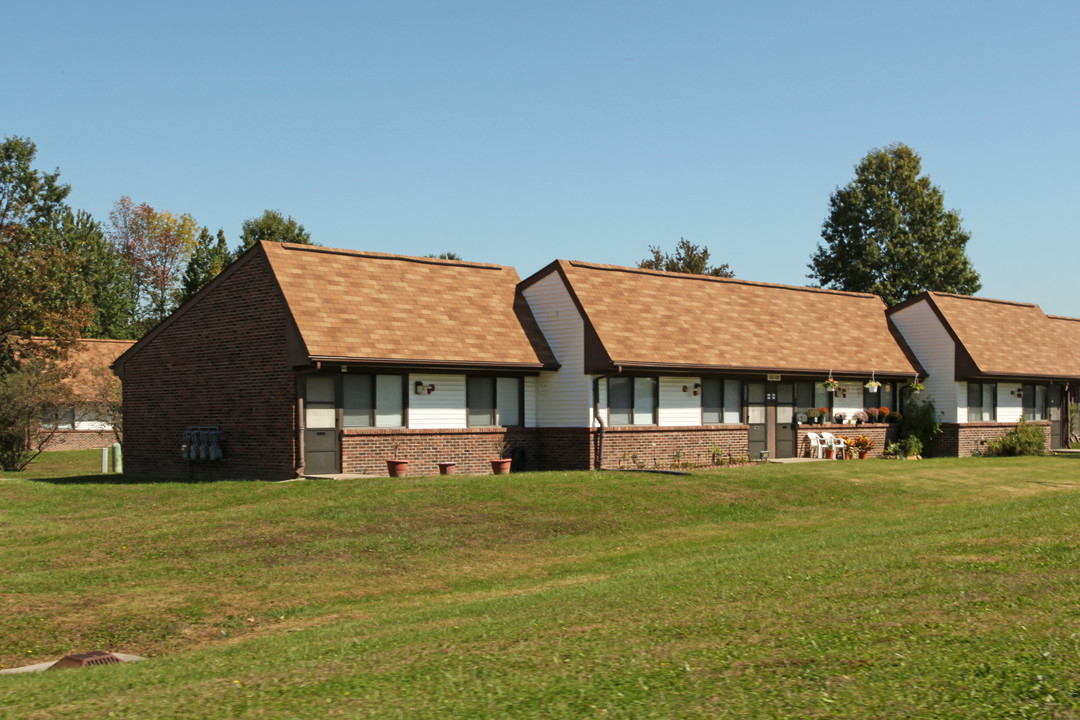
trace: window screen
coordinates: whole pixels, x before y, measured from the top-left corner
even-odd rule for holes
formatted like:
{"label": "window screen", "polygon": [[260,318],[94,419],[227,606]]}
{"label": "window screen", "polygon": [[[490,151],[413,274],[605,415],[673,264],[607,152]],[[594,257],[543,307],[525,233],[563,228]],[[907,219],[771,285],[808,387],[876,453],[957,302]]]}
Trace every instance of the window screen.
{"label": "window screen", "polygon": [[404,394],[404,375],[377,375],[376,380],[376,402],[375,427],[404,427],[404,420],[403,398]]}
{"label": "window screen", "polygon": [[618,378],[608,378],[609,425],[629,425],[631,421],[632,395],[633,387],[631,378],[622,377]]}
{"label": "window screen", "polygon": [[1038,385],[1026,384],[1022,386],[1024,419],[1029,421],[1046,420],[1048,416],[1047,413],[1047,386],[1043,385]]}
{"label": "window screen", "polygon": [[702,383],[702,423],[707,424],[718,424],[723,422],[723,381],[716,378],[703,378]]}
{"label": "window screen", "polygon": [[505,427],[522,425],[522,411],[520,402],[522,382],[521,378],[513,377],[509,378],[498,378],[496,382],[496,424]]}
{"label": "window screen", "polygon": [[728,379],[724,381],[724,423],[731,424],[738,424],[742,422],[742,390],[743,382],[740,380],[734,380]]}
{"label": "window screen", "polygon": [[306,388],[305,423],[307,428],[336,428],[336,384],[334,376],[324,375],[307,375],[306,380]]}
{"label": "window screen", "polygon": [[468,426],[491,426],[495,424],[495,392],[496,388],[495,377],[467,377],[467,384]]}
{"label": "window screen", "polygon": [[996,420],[996,383],[982,383],[968,382],[968,422],[987,422]]}
{"label": "window screen", "polygon": [[343,389],[344,427],[369,427],[373,425],[374,419],[374,412],[372,376],[366,375],[347,374],[343,376]]}

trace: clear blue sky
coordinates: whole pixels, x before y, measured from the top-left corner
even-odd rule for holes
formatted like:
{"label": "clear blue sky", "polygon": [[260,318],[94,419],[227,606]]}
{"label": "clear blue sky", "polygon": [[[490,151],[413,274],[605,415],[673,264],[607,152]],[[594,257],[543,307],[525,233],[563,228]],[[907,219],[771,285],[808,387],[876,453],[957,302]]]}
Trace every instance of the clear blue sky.
{"label": "clear blue sky", "polygon": [[742,278],[802,285],[832,191],[853,179],[853,166],[872,148],[903,141],[922,155],[924,168],[973,235],[968,249],[988,296],[1039,303],[1048,313],[1080,316],[1076,211],[1080,194],[1080,3],[922,2],[350,2],[150,2],[19,2],[5,10],[0,134],[28,136],[39,145],[38,168],[60,168],[73,204],[103,221],[121,195],[194,218],[236,242],[242,221],[274,208],[296,217],[322,245],[420,255],[453,250],[467,259],[513,265],[524,278],[557,257],[633,265],[655,244],[670,250],[681,236],[706,246]]}

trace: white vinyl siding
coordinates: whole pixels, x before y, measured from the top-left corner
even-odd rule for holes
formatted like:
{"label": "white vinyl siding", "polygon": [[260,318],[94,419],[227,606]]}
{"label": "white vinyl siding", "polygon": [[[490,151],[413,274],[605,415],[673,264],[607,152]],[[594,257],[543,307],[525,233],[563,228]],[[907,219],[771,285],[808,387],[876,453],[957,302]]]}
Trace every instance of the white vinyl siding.
{"label": "white vinyl siding", "polygon": [[81,406],[75,408],[74,415],[74,429],[79,430],[91,430],[96,431],[111,430],[113,426],[111,417],[105,416],[99,416],[96,411],[88,407]]}
{"label": "white vinyl siding", "polygon": [[584,323],[558,273],[553,272],[525,289],[523,294],[546,340],[561,366],[560,370],[542,372],[537,380],[536,391],[536,425],[542,427],[586,427],[592,425],[592,379],[584,373]]}
{"label": "white vinyl siding", "polygon": [[[1005,423],[1017,423],[1023,415],[1022,385],[1018,383],[997,383],[997,421]],[[1041,386],[1045,390],[1045,386]]]}
{"label": "white vinyl siding", "polygon": [[[465,389],[466,380],[464,375],[413,374],[408,377],[409,417],[409,428],[426,429],[462,429],[467,427]],[[425,389],[421,394],[415,394],[415,386],[418,381],[422,383]],[[432,385],[436,388],[429,394],[426,388]]]}
{"label": "white vinyl siding", "polygon": [[[658,426],[696,426],[701,425],[701,403],[702,397],[700,389],[695,393],[694,386],[701,384],[701,378],[661,377],[659,381],[659,397]],[[687,389],[684,393],[683,387]]]}
{"label": "white vinyl siding", "polygon": [[941,422],[966,422],[966,388],[954,380],[956,344],[941,323],[927,301],[923,300],[892,314],[890,317],[928,375],[923,381],[925,389],[919,396],[919,400],[933,399]]}
{"label": "white vinyl siding", "polygon": [[840,380],[840,388],[834,393],[833,404],[833,414],[840,412],[845,413],[846,419],[850,419],[853,413],[863,409],[863,384],[859,381]]}

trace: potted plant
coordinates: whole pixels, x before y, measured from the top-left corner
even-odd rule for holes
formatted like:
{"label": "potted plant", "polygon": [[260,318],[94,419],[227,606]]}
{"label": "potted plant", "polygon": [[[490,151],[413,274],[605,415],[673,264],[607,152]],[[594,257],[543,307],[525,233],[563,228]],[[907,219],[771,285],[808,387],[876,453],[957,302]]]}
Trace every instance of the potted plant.
{"label": "potted plant", "polygon": [[876,381],[875,375],[872,370],[872,375],[870,380],[864,384],[864,387],[872,393],[877,393],[881,385],[880,381]]}
{"label": "potted plant", "polygon": [[833,421],[838,424],[843,424],[847,417],[847,414],[844,412],[837,412],[833,414]]}
{"label": "potted plant", "polygon": [[843,444],[839,445],[837,449],[837,459],[842,460],[847,460],[851,458],[850,453],[851,447],[849,438],[845,436],[837,436],[837,440],[842,441]]}
{"label": "potted plant", "polygon": [[885,406],[878,408],[880,422],[885,423],[889,422],[890,409]]}
{"label": "potted plant", "polygon": [[849,444],[857,453],[859,459],[865,459],[868,451],[874,447],[874,442],[871,438],[861,435],[849,440]]}
{"label": "potted plant", "polygon": [[827,421],[829,414],[829,409],[823,406],[818,408],[817,409],[819,414],[818,421],[819,424],[823,424]]}
{"label": "potted plant", "polygon": [[860,410],[852,413],[852,419],[859,425],[868,421],[868,414],[864,411]]}
{"label": "potted plant", "polygon": [[924,386],[919,380],[917,376],[908,387],[913,394],[918,394],[924,390]]}
{"label": "potted plant", "polygon": [[806,409],[805,414],[807,419],[811,424],[817,422],[820,416],[820,412],[818,408],[811,407]]}
{"label": "potted plant", "polygon": [[827,392],[834,392],[838,390],[840,386],[839,382],[834,379],[831,375],[828,378],[823,384],[824,387]]}
{"label": "potted plant", "polygon": [[389,477],[403,477],[407,474],[407,470],[409,462],[408,460],[397,459],[399,454],[398,452],[402,442],[398,441],[393,444],[391,455],[393,459],[386,459]]}
{"label": "potted plant", "polygon": [[504,440],[496,441],[495,447],[497,458],[491,460],[493,474],[498,475],[509,474],[512,460],[506,456],[509,452],[509,444]]}
{"label": "potted plant", "polygon": [[867,417],[867,422],[874,423],[878,422],[879,414],[879,408],[875,407],[870,407],[872,408],[867,408],[863,411]]}

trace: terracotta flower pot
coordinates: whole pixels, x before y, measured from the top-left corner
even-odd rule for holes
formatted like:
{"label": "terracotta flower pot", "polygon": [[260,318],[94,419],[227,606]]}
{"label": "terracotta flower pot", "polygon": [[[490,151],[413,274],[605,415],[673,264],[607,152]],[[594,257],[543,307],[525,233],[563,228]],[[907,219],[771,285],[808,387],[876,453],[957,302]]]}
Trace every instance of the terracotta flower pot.
{"label": "terracotta flower pot", "polygon": [[824,451],[825,455],[825,459],[834,459],[834,449],[830,447],[826,447]]}
{"label": "terracotta flower pot", "polygon": [[438,464],[440,475],[444,475],[455,474],[456,462],[451,462],[439,462]]}
{"label": "terracotta flower pot", "polygon": [[498,475],[509,474],[512,460],[508,458],[500,459],[491,460],[491,463],[493,474]]}
{"label": "terracotta flower pot", "polygon": [[867,451],[863,450],[862,450],[858,452],[858,458],[861,460],[866,459]]}
{"label": "terracotta flower pot", "polygon": [[408,460],[402,460],[386,459],[389,477],[402,477],[406,476],[409,462]]}

